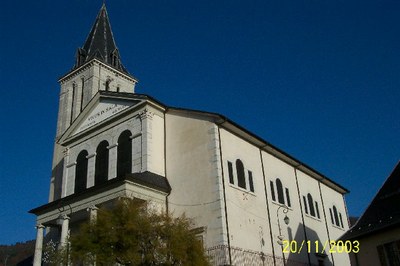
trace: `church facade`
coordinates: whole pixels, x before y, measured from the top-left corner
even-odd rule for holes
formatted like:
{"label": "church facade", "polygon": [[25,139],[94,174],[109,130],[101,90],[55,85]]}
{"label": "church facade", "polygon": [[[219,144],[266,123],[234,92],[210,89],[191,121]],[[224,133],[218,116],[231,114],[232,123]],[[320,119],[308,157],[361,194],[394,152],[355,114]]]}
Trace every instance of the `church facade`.
{"label": "church facade", "polygon": [[50,186],[49,202],[30,211],[37,216],[37,234],[34,265],[41,265],[43,244],[50,239],[62,245],[68,241],[68,235],[77,232],[82,221],[95,218],[97,209],[121,197],[131,197],[150,201],[164,210],[177,215],[184,213],[195,221],[196,231],[211,258],[214,265],[350,265],[348,254],[330,252],[331,244],[348,230],[348,218],[344,196],[349,191],[332,180],[220,114],[194,110],[170,107],[147,95],[135,93],[136,78],[129,73],[122,64],[112,33],[106,7],[103,5],[83,47],[78,49],[74,68],[59,80],[61,86],[58,121]]}

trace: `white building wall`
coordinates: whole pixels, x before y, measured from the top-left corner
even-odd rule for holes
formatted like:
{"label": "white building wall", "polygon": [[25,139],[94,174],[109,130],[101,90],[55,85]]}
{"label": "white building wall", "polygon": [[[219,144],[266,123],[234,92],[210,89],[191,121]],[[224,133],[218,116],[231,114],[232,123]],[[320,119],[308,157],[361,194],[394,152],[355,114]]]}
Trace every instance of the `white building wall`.
{"label": "white building wall", "polygon": [[221,166],[217,127],[212,122],[166,113],[166,176],[172,188],[171,193],[168,198],[168,206],[171,213],[178,215],[185,213],[187,217],[194,219],[196,227],[204,227],[203,237],[205,246],[210,247],[227,244],[225,214],[223,196]]}
{"label": "white building wall", "polygon": [[[278,244],[279,224],[281,228],[281,234],[286,241],[294,241],[297,243],[302,243],[305,238],[302,213],[297,186],[297,182],[294,167],[270,154],[265,152],[262,152],[263,163],[265,171],[268,200],[270,203],[270,211],[272,234],[271,245],[272,243],[276,257],[283,257],[286,259],[308,262],[308,257],[307,250],[303,249],[299,252],[282,252],[282,246]],[[287,226],[284,221],[285,213],[283,212],[284,208],[279,207],[283,205],[279,201],[277,186],[277,179],[279,179],[282,183],[284,199],[284,203],[290,210],[286,214],[290,220]],[[274,189],[275,200],[273,200],[271,185],[272,182]]]}
{"label": "white building wall", "polygon": [[[324,203],[324,206],[330,239],[334,241],[338,240],[349,228],[348,215],[343,196],[331,188],[325,185],[321,184],[321,192]],[[348,253],[343,252],[337,252],[336,248],[332,247],[333,252],[331,254],[333,260],[336,265],[350,265],[350,261]],[[332,223],[330,216],[330,209],[334,207],[332,206],[336,206],[337,210],[342,216],[343,227],[337,226]]]}
{"label": "white building wall", "polygon": [[[220,129],[222,155],[224,178],[226,193],[230,243],[232,247],[238,247],[250,251],[263,252],[272,256],[272,249],[270,241],[270,233],[264,185],[262,168],[259,149],[253,145],[234,135],[224,129]],[[236,165],[238,158],[243,162],[245,172],[246,189],[238,186],[238,175]],[[228,161],[232,163],[234,184],[230,183],[229,174]],[[249,172],[251,170],[254,188],[254,193],[250,189]]]}
{"label": "white building wall", "polygon": [[[329,243],[329,239],[324,211],[324,205],[323,207],[319,186],[319,181],[300,171],[296,170],[300,194],[300,199],[306,232],[307,240],[311,241],[307,249],[311,263],[318,264],[318,258],[314,253],[322,253],[328,255],[324,262],[328,264],[327,259],[332,263],[332,258],[329,252],[329,248],[323,251],[324,247],[329,247]],[[312,214],[308,194],[310,194],[312,198],[312,202],[314,210],[314,217]],[[306,202],[304,204],[304,197]]]}

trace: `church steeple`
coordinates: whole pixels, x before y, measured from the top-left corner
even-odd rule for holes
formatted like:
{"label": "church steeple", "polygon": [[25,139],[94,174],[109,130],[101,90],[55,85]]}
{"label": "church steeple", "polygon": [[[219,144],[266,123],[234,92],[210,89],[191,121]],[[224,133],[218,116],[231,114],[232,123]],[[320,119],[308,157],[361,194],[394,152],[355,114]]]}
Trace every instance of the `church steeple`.
{"label": "church steeple", "polygon": [[93,26],[82,48],[78,48],[76,59],[76,63],[74,68],[77,68],[89,61],[95,58],[106,64],[111,66],[125,73],[129,74],[122,64],[117,46],[116,46],[111,27],[106,7],[104,2],[97,16]]}
{"label": "church steeple", "polygon": [[118,50],[114,40],[105,4],[103,3],[94,23],[82,48],[79,48],[76,57],[76,62],[73,69],[59,79],[61,87],[59,112],[57,130],[57,137],[60,137],[73,123],[78,116],[83,112],[85,108],[98,92],[103,91],[117,93],[133,93],[137,79],[128,73],[122,64]]}

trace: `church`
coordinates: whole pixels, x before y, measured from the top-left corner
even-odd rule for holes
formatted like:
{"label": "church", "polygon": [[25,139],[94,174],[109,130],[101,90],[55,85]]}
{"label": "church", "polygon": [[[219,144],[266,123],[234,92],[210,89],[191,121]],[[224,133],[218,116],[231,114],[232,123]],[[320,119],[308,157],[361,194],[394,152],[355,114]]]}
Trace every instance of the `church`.
{"label": "church", "polygon": [[149,201],[166,211],[178,215],[184,213],[195,221],[195,231],[207,251],[213,265],[350,265],[349,255],[344,252],[334,252],[331,244],[348,230],[348,216],[344,197],[348,190],[309,166],[281,150],[223,115],[217,113],[172,107],[165,104],[148,95],[135,93],[135,86],[138,81],[123,65],[112,32],[106,7],[103,3],[83,47],[77,49],[74,68],[59,79],[60,87],[59,108],[48,203],[31,210],[36,217],[37,232],[34,265],[42,265],[42,254],[46,242],[51,240],[65,246],[69,235],[77,232],[81,223],[95,217],[98,209],[121,197],[136,198]]}

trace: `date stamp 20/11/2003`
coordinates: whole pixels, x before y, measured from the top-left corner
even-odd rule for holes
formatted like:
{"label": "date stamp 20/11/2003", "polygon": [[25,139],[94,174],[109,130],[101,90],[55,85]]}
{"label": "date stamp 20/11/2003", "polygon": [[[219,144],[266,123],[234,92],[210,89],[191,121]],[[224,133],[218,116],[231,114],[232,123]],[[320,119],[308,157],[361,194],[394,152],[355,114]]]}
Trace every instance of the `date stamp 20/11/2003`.
{"label": "date stamp 20/11/2003", "polygon": [[351,241],[349,240],[345,241],[339,240],[340,241],[330,240],[331,241],[326,240],[323,244],[321,241],[317,240],[314,241],[306,240],[299,242],[295,240],[282,240],[282,249],[284,253],[295,253],[300,254],[303,250],[309,253],[320,253],[322,254],[326,252],[329,253],[358,253],[360,250],[360,244],[358,240]]}

